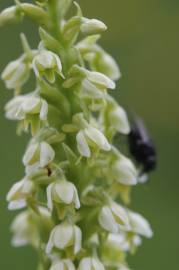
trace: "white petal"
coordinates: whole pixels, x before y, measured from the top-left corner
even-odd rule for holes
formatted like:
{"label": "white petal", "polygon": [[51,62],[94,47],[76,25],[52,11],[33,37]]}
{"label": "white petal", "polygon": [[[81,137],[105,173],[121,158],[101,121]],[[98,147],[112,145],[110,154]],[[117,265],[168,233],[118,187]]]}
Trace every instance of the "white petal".
{"label": "white petal", "polygon": [[120,159],[114,164],[113,169],[115,175],[114,176],[117,182],[118,182],[125,185],[136,185],[137,183],[137,172],[132,162],[127,158],[123,156],[121,156],[121,159]]}
{"label": "white petal", "polygon": [[58,249],[63,249],[68,246],[69,246],[70,243],[73,238],[73,226],[67,224],[64,224],[60,225],[56,226],[56,227],[54,231],[54,235],[53,239],[55,247],[60,248]]}
{"label": "white petal", "polygon": [[23,162],[25,166],[29,165],[31,164],[29,164],[36,155],[38,150],[39,145],[37,144],[31,144],[26,151],[23,158]]}
{"label": "white petal", "polygon": [[40,98],[31,96],[31,97],[29,96],[28,98],[27,96],[22,105],[23,112],[24,111],[26,113],[38,113],[40,108],[41,103]]}
{"label": "white petal", "polygon": [[82,94],[95,98],[95,99],[104,98],[105,94],[105,93],[95,86],[95,84],[94,84],[87,79],[84,79],[82,82],[82,87],[83,91]]}
{"label": "white petal", "polygon": [[84,34],[97,34],[102,32],[106,30],[107,29],[106,25],[102,22],[96,19],[90,19],[84,18],[84,24],[83,22],[80,28],[81,32]]}
{"label": "white petal", "polygon": [[119,132],[123,134],[128,134],[130,131],[130,127],[127,117],[126,113],[122,107],[118,106],[110,112],[109,115],[111,121],[111,125]]}
{"label": "white petal", "polygon": [[60,200],[64,202],[66,204],[71,204],[73,202],[74,192],[74,188],[72,183],[65,181],[60,181],[54,185],[54,188],[56,193]]}
{"label": "white petal", "polygon": [[132,229],[132,231],[140,235],[142,235],[148,238],[151,238],[153,235],[153,233],[149,223],[144,217],[137,213],[131,212],[130,210],[129,214],[129,218]]}
{"label": "white petal", "polygon": [[106,53],[105,52],[100,60],[99,58],[99,65],[101,65],[101,67],[104,72],[110,79],[114,80],[118,80],[121,76],[121,74],[118,66],[116,62],[112,56]]}
{"label": "white petal", "polygon": [[75,270],[75,267],[71,260],[67,259],[65,259],[64,262],[66,264],[67,268],[67,270]]}
{"label": "white petal", "polygon": [[3,79],[1,80],[6,80],[10,79],[10,78],[13,73],[19,66],[20,62],[19,60],[15,60],[15,61],[10,62],[6,67],[2,73],[1,78]]}
{"label": "white petal", "polygon": [[47,165],[51,162],[52,162],[55,156],[55,153],[53,149],[49,144],[45,142],[41,142],[40,147],[40,165],[41,167],[45,167]]}
{"label": "white petal", "polygon": [[118,233],[119,229],[119,227],[115,220],[111,211],[109,207],[105,206],[101,209],[98,220],[100,225],[101,225],[101,227],[110,232],[114,233]]}
{"label": "white petal", "polygon": [[89,157],[91,156],[91,152],[88,145],[84,135],[82,131],[78,132],[78,133],[76,137],[77,143],[77,147],[79,152],[82,156]]}
{"label": "white petal", "polygon": [[48,208],[52,211],[53,207],[52,197],[52,193],[53,183],[51,184],[47,187],[47,204]]}
{"label": "white petal", "polygon": [[13,199],[16,195],[18,192],[22,187],[24,181],[22,180],[18,182],[13,185],[8,193],[6,197],[7,201],[9,201],[13,200]]}
{"label": "white petal", "polygon": [[79,199],[78,192],[75,186],[74,187],[74,200],[75,206],[78,210],[80,207],[80,200]]}
{"label": "white petal", "polygon": [[80,228],[76,226],[74,226],[74,254],[77,254],[81,249],[82,234]]}
{"label": "white petal", "polygon": [[98,259],[94,259],[93,257],[92,261],[93,269],[98,270],[105,270],[103,265]]}
{"label": "white petal", "polygon": [[47,119],[48,109],[48,103],[44,100],[40,101],[42,102],[41,106],[40,115],[40,119],[43,121]]}
{"label": "white petal", "polygon": [[56,228],[56,227],[51,231],[50,236],[48,242],[46,246],[46,250],[45,250],[47,254],[50,254],[51,251],[54,246],[54,235]]}
{"label": "white petal", "polygon": [[54,263],[50,268],[49,270],[67,270],[69,269],[65,269],[63,261],[59,261],[59,262]]}
{"label": "white petal", "polygon": [[129,222],[127,211],[121,206],[118,204],[114,202],[112,202],[110,206],[113,214],[115,217],[116,222],[124,229],[129,230],[130,227]]}
{"label": "white petal", "polygon": [[94,270],[92,269],[92,265],[91,258],[89,257],[85,258],[84,258],[80,261],[79,268],[77,269],[82,270]]}
{"label": "white petal", "polygon": [[9,210],[18,210],[23,208],[27,206],[26,200],[24,199],[21,199],[17,200],[9,202],[8,207]]}
{"label": "white petal", "polygon": [[114,81],[113,81],[109,78],[103,74],[99,72],[93,72],[89,71],[88,70],[87,75],[88,80],[96,84],[98,84],[105,88],[111,89],[115,89],[116,86]]}
{"label": "white petal", "polygon": [[89,127],[85,129],[85,135],[91,140],[98,145],[99,148],[103,150],[108,151],[112,148],[111,147],[106,138],[103,134],[102,132],[101,132],[97,129],[93,127],[89,126]]}
{"label": "white petal", "polygon": [[55,60],[56,58],[57,72],[60,74],[62,71],[62,66],[61,61],[58,55],[57,55],[53,53]]}

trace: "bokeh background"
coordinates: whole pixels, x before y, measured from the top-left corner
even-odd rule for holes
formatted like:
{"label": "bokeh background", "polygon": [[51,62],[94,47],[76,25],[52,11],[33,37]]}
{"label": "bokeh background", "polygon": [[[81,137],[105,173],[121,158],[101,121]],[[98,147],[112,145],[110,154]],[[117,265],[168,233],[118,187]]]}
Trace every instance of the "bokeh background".
{"label": "bokeh background", "polygon": [[[129,110],[134,110],[143,117],[155,141],[158,152],[158,167],[156,172],[151,175],[149,183],[144,186],[139,186],[134,189],[132,207],[143,214],[150,220],[156,236],[150,241],[144,239],[144,244],[139,250],[136,256],[129,258],[132,269],[141,270],[179,270],[179,182],[178,175],[179,167],[178,163],[179,145],[179,127],[178,123],[179,115],[179,35],[178,31],[179,21],[179,0],[171,0],[81,0],[80,3],[87,17],[102,19],[108,26],[110,30],[102,36],[101,43],[119,62],[123,76],[118,85],[116,93],[119,102]],[[0,82],[1,95],[0,102],[0,136],[1,140],[0,147],[0,175],[1,179],[0,192],[0,269],[13,270],[25,269],[30,270],[35,269],[36,261],[36,256],[30,248],[14,249],[10,246],[10,239],[9,226],[14,213],[8,213],[5,196],[11,185],[15,180],[19,180],[23,175],[23,168],[21,164],[21,159],[27,139],[26,137],[15,137],[15,124],[4,119],[3,106],[13,93],[6,90],[2,82]],[[23,25],[6,27],[0,30],[0,72],[4,68],[5,64],[14,59],[21,53],[21,47],[18,36],[19,32],[26,32],[32,47],[36,47],[38,40],[37,28],[26,20]],[[0,0],[0,10],[13,2],[8,0]]]}

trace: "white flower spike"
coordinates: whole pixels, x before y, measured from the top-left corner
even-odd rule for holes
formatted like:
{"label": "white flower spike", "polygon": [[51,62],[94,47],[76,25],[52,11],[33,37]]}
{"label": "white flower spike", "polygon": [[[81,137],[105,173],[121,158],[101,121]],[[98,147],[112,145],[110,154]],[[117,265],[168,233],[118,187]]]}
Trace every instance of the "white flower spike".
{"label": "white flower spike", "polygon": [[[98,44],[100,34],[108,28],[101,20],[85,18],[78,3],[73,0],[37,0],[26,3],[19,0],[15,0],[15,5],[0,13],[0,28],[8,23],[20,22],[26,16],[38,25],[40,41],[37,49],[31,49],[23,33],[21,36],[23,55],[15,61],[10,62],[1,74],[7,89],[14,89],[14,96],[7,104],[5,108],[6,117],[11,120],[18,121],[18,134],[31,132],[31,137],[22,160],[26,176],[20,181],[14,184],[7,195],[8,206],[10,210],[26,207],[26,210],[16,217],[11,228],[13,235],[11,243],[15,246],[32,245],[39,254],[38,270],[103,270],[107,269],[124,270],[129,270],[126,257],[128,253],[134,253],[141,243],[142,236],[149,238],[153,235],[149,222],[140,215],[129,210],[125,205],[130,201],[130,192],[133,186],[140,182],[139,172],[130,159],[120,153],[120,144],[116,145],[115,136],[119,133],[126,135],[130,134],[130,127],[125,110],[118,104],[114,97],[110,96],[110,90],[116,89],[116,81],[122,76],[116,60]],[[31,69],[34,71],[35,91],[27,92],[32,83],[27,84],[26,95],[21,93],[30,76]],[[69,9],[74,3],[77,12],[70,17],[72,13]],[[123,200],[124,206],[118,203],[119,199]]]}

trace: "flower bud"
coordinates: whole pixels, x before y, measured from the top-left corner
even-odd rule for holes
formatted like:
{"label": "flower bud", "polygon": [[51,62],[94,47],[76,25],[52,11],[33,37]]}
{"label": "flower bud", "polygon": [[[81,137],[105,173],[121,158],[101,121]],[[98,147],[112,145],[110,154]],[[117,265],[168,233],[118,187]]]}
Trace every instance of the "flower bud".
{"label": "flower bud", "polygon": [[133,164],[130,160],[131,159],[126,158],[125,156],[121,155],[119,159],[114,162],[111,168],[112,176],[116,182],[118,182],[124,185],[136,185],[137,183],[137,172]]}
{"label": "flower bud", "polygon": [[19,11],[18,7],[16,6],[11,6],[11,7],[4,9],[0,14],[0,27],[10,23],[14,23],[19,22],[22,16],[22,15]]}
{"label": "flower bud", "polygon": [[73,17],[68,21],[64,24],[63,30],[63,34],[64,40],[72,44],[73,43],[75,42],[78,36],[80,30],[81,18],[78,16],[74,16],[76,17]]}
{"label": "flower bud", "polygon": [[113,234],[109,233],[106,240],[103,244],[101,248],[102,248],[102,258],[105,264],[106,265],[107,265],[111,268],[115,267],[114,268],[118,269],[119,264],[125,259],[125,253],[129,251],[130,249],[129,241],[128,240],[125,233],[119,232],[121,233],[115,234]]}
{"label": "flower bud", "polygon": [[92,35],[94,36],[89,36],[84,39],[77,44],[76,46],[82,55],[82,56],[88,63],[92,70],[94,70],[104,74],[113,80],[118,80],[121,76],[120,70],[114,58],[100,47],[100,46],[96,44],[97,40],[99,39],[99,35]]}
{"label": "flower bud", "polygon": [[105,31],[107,29],[106,25],[102,22],[98,20],[94,19],[90,19],[84,18],[83,17],[82,22],[80,29],[83,34],[88,35],[98,34]]}
{"label": "flower bud", "polygon": [[128,134],[130,132],[130,128],[126,113],[122,107],[118,105],[114,106],[109,111],[107,116],[112,127],[117,131],[123,134]]}
{"label": "flower bud", "polygon": [[151,238],[153,235],[153,233],[149,223],[144,217],[137,213],[135,213],[131,211],[130,210],[128,214],[129,218],[129,222],[131,227],[131,231],[137,234],[144,236],[148,238]]}
{"label": "flower bud", "polygon": [[78,226],[69,224],[67,223],[63,223],[61,224],[56,226],[51,232],[49,240],[46,247],[46,252],[47,254],[51,253],[52,249],[55,248],[59,249],[60,250],[64,250],[69,247],[73,247],[73,251],[75,255],[76,254],[80,251],[81,247],[81,240],[82,236],[80,228]]}
{"label": "flower bud", "polygon": [[121,74],[118,66],[116,62],[112,56],[104,52],[98,57],[96,57],[94,65],[95,63],[96,65],[96,70],[97,70],[102,73],[103,73],[111,79],[114,80],[118,80],[121,76]]}
{"label": "flower bud", "polygon": [[44,142],[40,142],[40,143],[31,144],[27,149],[25,153],[23,158],[23,162],[25,166],[31,166],[37,163],[39,167],[43,168],[53,161],[54,157],[55,157],[55,153],[53,149],[48,143]]}
{"label": "flower bud", "polygon": [[75,270],[75,267],[72,261],[68,259],[64,259],[62,260],[58,260],[54,262],[51,266],[49,270]]}
{"label": "flower bud", "polygon": [[83,130],[79,131],[76,137],[77,143],[77,147],[80,154],[85,157],[89,157],[91,156],[91,152],[89,146],[97,150],[98,149],[106,151],[110,151],[111,147],[103,133],[101,132],[97,129],[89,125],[88,127]]}
{"label": "flower bud", "polygon": [[81,85],[81,93],[82,97],[86,95],[88,96],[86,97],[90,97],[94,99],[101,99],[106,97],[106,90],[109,89],[115,89],[115,83],[109,78],[103,74],[99,72],[84,70],[85,78],[82,80]]}
{"label": "flower bud", "polygon": [[46,50],[42,50],[34,57],[32,65],[36,76],[40,79],[43,75],[49,82],[54,83],[55,81],[55,73],[57,73],[62,76],[62,65],[60,59],[58,55],[50,51]]}
{"label": "flower bud", "polygon": [[87,257],[83,258],[80,262],[78,269],[79,270],[105,270],[104,266],[103,265],[98,259],[90,257]]}
{"label": "flower bud", "polygon": [[118,233],[119,231],[119,229],[125,230],[129,230],[130,226],[129,225],[129,221],[128,216],[126,211],[123,207],[118,204],[114,202],[111,202],[109,206],[103,206],[100,212],[98,220],[102,228],[112,233]]}
{"label": "flower bud", "polygon": [[19,3],[18,5],[19,9],[21,9],[25,15],[35,22],[36,23],[41,25],[42,26],[49,26],[49,17],[46,11],[42,8],[32,4],[28,3]]}
{"label": "flower bud", "polygon": [[89,81],[93,83],[97,86],[99,86],[99,88],[104,89],[115,89],[115,83],[113,81],[103,74],[99,72],[91,71],[86,71],[86,76]]}
{"label": "flower bud", "polygon": [[74,184],[70,182],[64,180],[60,180],[56,182],[51,184],[47,187],[47,201],[48,207],[51,211],[53,208],[53,203],[63,204],[68,205],[74,205],[76,209],[80,208],[80,203],[77,190]]}
{"label": "flower bud", "polygon": [[34,190],[34,186],[33,182],[30,181],[26,178],[25,178],[20,181],[15,183],[10,190],[7,195],[7,201],[9,202],[8,207],[8,209],[13,210],[21,209],[27,205],[26,200],[29,196],[31,196]]}
{"label": "flower bud", "polygon": [[22,58],[20,58],[14,61],[10,62],[4,70],[1,76],[5,83],[7,88],[10,89],[18,89],[22,87],[27,81],[30,75],[30,67],[28,63],[25,63]]}

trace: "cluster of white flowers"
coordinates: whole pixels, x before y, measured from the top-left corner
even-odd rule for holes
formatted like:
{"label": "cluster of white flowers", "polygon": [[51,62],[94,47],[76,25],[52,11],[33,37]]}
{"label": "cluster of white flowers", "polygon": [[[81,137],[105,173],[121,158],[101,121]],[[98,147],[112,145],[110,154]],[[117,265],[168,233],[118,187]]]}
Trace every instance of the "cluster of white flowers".
{"label": "cluster of white flowers", "polygon": [[[31,244],[40,253],[38,270],[103,270],[127,270],[126,254],[135,250],[141,243],[141,236],[152,238],[152,231],[148,222],[141,215],[129,210],[125,203],[129,201],[131,187],[138,183],[138,172],[131,160],[120,153],[119,149],[113,145],[113,138],[118,133],[126,135],[130,132],[130,126],[125,111],[107,92],[116,88],[115,81],[120,78],[121,73],[115,60],[97,44],[100,34],[107,29],[106,25],[101,21],[84,17],[78,4],[70,0],[49,1],[45,0],[39,0],[32,4],[16,1],[16,5],[6,9],[0,15],[0,26],[9,23],[20,22],[25,15],[39,24],[40,42],[37,50],[32,50],[23,34],[21,38],[24,52],[20,58],[8,64],[2,74],[7,89],[14,89],[15,96],[7,104],[5,108],[7,118],[18,122],[18,132],[31,130],[32,138],[28,145],[22,160],[25,167],[25,175],[23,179],[14,184],[7,195],[7,199],[10,210],[27,209],[16,216],[11,228],[13,234],[12,243],[16,246]],[[36,87],[34,91],[28,94],[22,93],[27,87],[26,83],[30,77],[32,71],[36,77]],[[69,19],[67,13],[72,4],[76,5],[77,13]]]}

